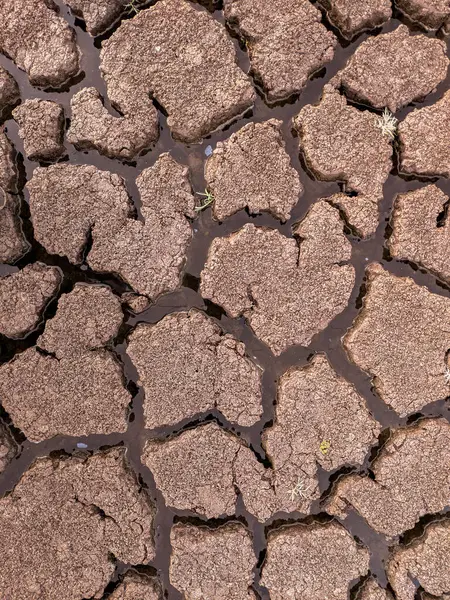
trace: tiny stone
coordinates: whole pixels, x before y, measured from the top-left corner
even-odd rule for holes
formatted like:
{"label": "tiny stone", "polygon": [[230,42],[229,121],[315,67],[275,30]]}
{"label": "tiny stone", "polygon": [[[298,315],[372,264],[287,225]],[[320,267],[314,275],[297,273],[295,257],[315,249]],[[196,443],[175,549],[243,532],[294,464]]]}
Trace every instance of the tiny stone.
{"label": "tiny stone", "polygon": [[87,30],[92,36],[96,36],[102,34],[114,24],[123,12],[126,5],[129,4],[129,0],[97,0],[93,2],[90,0],[65,0],[72,10],[75,15],[81,18],[85,21]]}
{"label": "tiny stone", "polygon": [[109,597],[108,595],[109,600],[163,600],[163,595],[160,584],[155,577],[151,577],[137,572],[128,571],[119,585]]}
{"label": "tiny stone", "polygon": [[139,295],[132,292],[127,292],[121,295],[122,300],[135,314],[139,314],[148,308],[151,304],[149,300],[146,296]]}
{"label": "tiny stone", "polygon": [[341,33],[347,39],[351,39],[359,33],[379,27],[389,20],[392,15],[391,0],[351,0],[319,0],[321,5],[326,9],[328,19]]}
{"label": "tiny stone", "polygon": [[19,137],[24,140],[25,153],[30,161],[50,161],[55,160],[61,156],[65,150],[63,143],[64,121],[64,111],[62,106],[56,103],[39,99],[27,100],[18,106],[13,112],[13,116],[19,126]]}
{"label": "tiny stone", "polygon": [[7,70],[0,66],[0,119],[7,115],[9,110],[20,100],[20,91],[17,83],[10,73]]}
{"label": "tiny stone", "polygon": [[213,152],[213,150],[211,146],[209,144],[205,149],[205,154],[207,157],[211,156],[211,155]]}
{"label": "tiny stone", "polygon": [[77,448],[83,449],[87,449],[88,447],[88,445],[84,443],[79,442],[79,443],[75,444],[77,445]]}
{"label": "tiny stone", "polygon": [[396,0],[396,7],[414,22],[419,23],[428,30],[436,30],[447,26],[450,22],[450,5],[448,0]]}

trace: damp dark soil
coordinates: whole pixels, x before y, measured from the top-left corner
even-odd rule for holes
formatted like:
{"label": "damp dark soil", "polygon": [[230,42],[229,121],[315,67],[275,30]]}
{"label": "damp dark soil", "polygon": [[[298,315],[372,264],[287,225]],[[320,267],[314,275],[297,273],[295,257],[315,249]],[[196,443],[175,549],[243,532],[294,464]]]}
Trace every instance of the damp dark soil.
{"label": "damp dark soil", "polygon": [[[281,122],[281,131],[292,166],[299,173],[303,192],[286,222],[282,223],[268,213],[253,215],[243,209],[221,222],[214,220],[210,208],[201,211],[192,222],[193,237],[189,247],[181,286],[173,292],[161,296],[140,314],[135,314],[126,303],[122,304],[124,319],[117,336],[106,346],[121,366],[125,386],[132,397],[126,432],[78,437],[56,437],[33,444],[15,426],[7,412],[0,406],[1,427],[5,427],[9,445],[17,447],[15,456],[0,475],[0,496],[8,495],[38,457],[89,454],[108,447],[125,446],[128,459],[142,488],[146,489],[156,508],[154,522],[155,556],[148,564],[132,566],[141,573],[157,576],[166,599],[179,600],[184,597],[170,583],[171,529],[178,522],[217,527],[229,521],[244,524],[252,538],[255,560],[253,591],[260,600],[270,600],[269,591],[260,584],[270,531],[300,523],[326,523],[331,520],[324,507],[339,479],[346,474],[355,472],[373,479],[371,466],[395,428],[412,426],[424,417],[441,417],[450,422],[450,407],[445,398],[429,404],[416,413],[401,417],[380,398],[368,374],[350,361],[341,340],[361,311],[366,292],[365,269],[371,262],[378,262],[392,275],[410,277],[414,282],[441,297],[450,298],[450,287],[427,270],[405,260],[397,260],[390,255],[387,240],[392,231],[390,221],[395,197],[424,187],[424,179],[399,174],[397,149],[394,144],[394,166],[385,184],[376,233],[367,239],[360,239],[348,224],[344,230],[352,248],[350,262],[355,272],[355,284],[347,307],[305,346],[293,346],[276,356],[259,340],[243,317],[230,318],[221,307],[200,296],[200,278],[212,240],[230,235],[246,224],[275,229],[288,238],[293,238],[293,228],[319,199],[343,192],[343,185],[338,182],[319,181],[309,172],[301,153],[292,120],[305,105],[318,103],[324,86],[340,71],[361,43],[371,35],[393,31],[402,21],[415,33],[423,32],[398,14],[376,31],[365,33],[348,43],[328,21],[324,12],[323,25],[339,36],[333,60],[311,78],[300,95],[276,104],[269,104],[258,81],[253,81],[257,94],[254,106],[242,117],[196,144],[188,145],[172,139],[164,113],[158,105],[160,137],[152,148],[131,163],[105,157],[93,150],[79,151],[66,141],[60,162],[73,165],[93,165],[122,177],[138,218],[142,219],[140,198],[135,179],[165,152],[190,169],[192,189],[197,194],[205,192],[204,162],[219,143],[226,140],[244,125],[275,119]],[[208,520],[191,512],[167,507],[150,471],[141,460],[145,444],[150,440],[164,440],[213,420],[224,430],[234,433],[249,446],[259,463],[270,469],[271,461],[262,444],[264,431],[275,423],[278,380],[288,369],[305,367],[316,353],[325,353],[333,370],[353,386],[381,427],[378,439],[360,466],[345,465],[329,472],[317,463],[320,498],[312,503],[310,515],[299,513],[278,513],[263,524],[245,509],[242,497],[238,492],[236,516]],[[262,417],[247,428],[228,421],[217,408],[184,419],[176,425],[145,429],[144,390],[136,368],[127,353],[128,337],[138,324],[156,324],[172,312],[202,310],[226,332],[244,344],[248,355],[261,368]],[[20,201],[23,230],[30,247],[29,251],[13,265],[0,264],[0,276],[16,273],[25,266],[38,262],[57,267],[62,274],[62,281],[56,297],[48,303],[36,329],[22,338],[13,340],[0,334],[0,366],[35,345],[44,330],[46,322],[56,314],[58,298],[74,289],[77,283],[100,283],[108,286],[117,297],[133,290],[116,275],[94,272],[85,261],[78,267],[65,258],[47,253],[34,237],[25,185],[40,164],[27,159],[17,123],[8,114],[4,124],[6,134],[14,146],[19,174],[19,185],[15,195]],[[100,74],[100,46],[121,23],[115,23],[112,30],[94,40],[87,32],[84,23],[74,16],[62,0],[54,0],[60,14],[74,31],[81,53],[80,72],[62,91],[44,90],[32,86],[26,74],[8,57],[0,54],[0,63],[18,82],[21,100],[40,98],[59,103],[64,109],[67,130],[70,125],[72,96],[84,87],[96,87],[111,114],[117,114],[108,102],[105,84]],[[355,539],[370,551],[369,570],[383,588],[388,586],[387,566],[392,548],[387,538],[374,530],[351,506],[344,519],[336,518]],[[422,102],[402,108],[396,115],[401,121],[416,107],[432,105],[450,88],[450,75]],[[420,537],[429,522],[450,516],[449,507],[435,515],[426,515],[406,534],[408,541]],[[114,574],[104,591],[103,600],[111,595],[132,565],[116,560]],[[251,70],[246,45],[229,29],[241,69],[246,73]],[[215,2],[195,3],[197,10],[209,10],[215,19],[225,25],[223,14]],[[436,176],[430,180],[449,197],[450,181]],[[355,597],[366,578],[362,577],[350,584],[349,596]],[[134,17],[131,8],[122,20]]]}

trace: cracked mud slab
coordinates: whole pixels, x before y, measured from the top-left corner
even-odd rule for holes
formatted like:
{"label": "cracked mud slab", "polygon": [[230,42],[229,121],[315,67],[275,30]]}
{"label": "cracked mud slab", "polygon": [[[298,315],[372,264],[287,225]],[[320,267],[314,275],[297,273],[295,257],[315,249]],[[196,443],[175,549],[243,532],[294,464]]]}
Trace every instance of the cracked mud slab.
{"label": "cracked mud slab", "polygon": [[80,53],[76,43],[75,33],[62,17],[58,15],[56,4],[52,9],[50,4],[44,0],[13,0],[0,3],[0,51],[13,59],[17,66],[26,72],[32,85],[43,87],[58,88],[79,72]]}
{"label": "cracked mud slab", "polygon": [[450,90],[433,105],[412,111],[398,126],[398,136],[400,147],[400,169],[403,173],[427,177],[440,176],[450,178],[450,145],[448,141],[450,133]]}
{"label": "cracked mud slab", "polygon": [[321,22],[321,12],[307,0],[273,0],[269,2],[262,0],[224,0],[224,15],[231,27],[236,29],[246,42],[253,74],[262,85],[270,101],[281,100],[300,92],[307,82],[309,77],[333,59],[334,51],[337,41],[333,33],[327,30]]}
{"label": "cracked mud slab", "polygon": [[367,579],[360,590],[359,590],[355,600],[394,600],[392,594],[387,590],[379,586],[373,577]]}
{"label": "cracked mud slab", "polygon": [[60,104],[40,99],[30,99],[20,104],[13,112],[13,116],[19,126],[19,137],[24,140],[24,145],[25,153],[30,161],[50,161],[55,160],[61,156],[65,150],[63,143],[64,127],[64,112],[63,108]]}
{"label": "cracked mud slab", "polygon": [[20,93],[19,88],[15,80],[6,69],[0,66],[0,118],[8,114],[8,111],[17,103],[20,98]]}
{"label": "cracked mud slab", "polygon": [[391,18],[392,14],[391,0],[359,0],[356,2],[353,0],[319,0],[321,5],[326,9],[328,19],[341,33],[346,39],[350,39],[359,33],[379,27]]}
{"label": "cracked mud slab", "polygon": [[14,457],[17,449],[7,428],[2,424],[0,424],[0,474],[5,470],[11,461]]}
{"label": "cracked mud slab", "polygon": [[178,523],[172,527],[170,539],[172,550],[169,571],[170,583],[188,600],[257,600],[254,592],[250,589],[254,576],[252,570],[256,564],[256,559],[251,538],[245,527],[237,523],[230,523],[215,529]]}
{"label": "cracked mud slab", "polygon": [[450,6],[447,0],[396,0],[396,7],[414,22],[421,24],[425,29],[432,30],[436,30],[448,26],[450,19]]}
{"label": "cracked mud slab", "polygon": [[263,123],[250,123],[231,135],[224,143],[219,141],[212,155],[205,164],[205,178],[208,188],[214,197],[213,210],[213,217],[220,221],[247,207],[250,214],[268,212],[282,221],[288,220],[292,209],[297,203],[300,195],[303,191],[298,174],[291,164],[281,132],[282,122],[272,119]]}
{"label": "cracked mud slab", "polygon": [[421,421],[417,425],[395,431],[373,463],[371,469],[374,475],[374,479],[367,476],[354,475],[346,476],[338,481],[326,511],[345,518],[350,508],[356,510],[374,530],[387,536],[393,538],[414,527],[422,516],[440,512],[448,505],[450,474],[450,424],[443,419],[430,419]]}
{"label": "cracked mud slab", "polygon": [[73,13],[84,20],[87,30],[92,36],[96,36],[105,32],[120,16],[129,2],[128,0],[96,0],[94,3],[90,0],[65,0],[70,7]]}
{"label": "cracked mud slab", "polygon": [[137,564],[146,562],[154,556],[152,529],[153,510],[145,493],[141,490],[125,459],[124,450],[118,448],[86,458],[40,458],[30,467],[10,494],[0,500],[0,558],[2,565],[0,576],[0,588],[4,597],[13,600],[28,600],[32,598],[57,598],[61,600],[82,600],[86,598],[100,598],[114,571],[114,557],[125,563]]}
{"label": "cracked mud slab", "polygon": [[[388,245],[391,256],[399,260],[407,260],[427,269],[444,281],[450,283],[450,220],[445,212],[449,203],[449,199],[436,185],[429,185],[419,189],[398,195],[395,201],[393,214],[391,222],[392,233],[388,241]],[[440,220],[444,213],[444,221]]]}
{"label": "cracked mud slab", "polygon": [[138,372],[139,380],[145,391],[144,408],[145,427],[150,428],[167,426],[216,408],[230,421],[247,427],[258,421],[262,414],[261,385],[261,372],[245,354],[245,346],[229,334],[225,334],[213,320],[197,310],[170,314],[154,325],[140,324],[130,336],[127,351]]}
{"label": "cracked mud slab", "polygon": [[330,321],[346,307],[354,284],[354,269],[348,263],[351,253],[351,246],[344,233],[338,211],[324,201],[314,204],[304,219],[294,228],[294,233],[301,241],[285,237],[276,230],[261,228],[248,224],[229,237],[213,239],[205,266],[201,276],[200,294],[224,308],[231,317],[246,316],[255,334],[277,355],[293,344],[308,345],[314,335],[326,327]]}
{"label": "cracked mud slab", "polygon": [[156,578],[137,573],[138,572],[127,572],[123,580],[110,596],[108,596],[109,600],[163,600],[163,595],[159,583]]}
{"label": "cracked mud slab", "polygon": [[318,106],[306,105],[294,120],[294,125],[299,134],[302,150],[308,167],[320,181],[340,181],[345,183],[345,192],[355,192],[358,196],[349,198],[343,203],[340,199],[338,204],[343,207],[350,225],[356,229],[359,234],[365,237],[374,233],[378,224],[378,203],[383,197],[383,188],[392,167],[392,147],[388,137],[384,136],[377,126],[377,117],[369,111],[361,111],[348,104],[345,97],[340,95],[331,85],[326,85]]}
{"label": "cracked mud slab", "polygon": [[371,264],[366,271],[366,294],[363,301],[363,308],[344,338],[344,346],[350,358],[355,364],[373,377],[374,388],[383,401],[390,406],[402,417],[420,410],[429,403],[446,398],[449,394],[450,386],[445,377],[446,354],[450,346],[450,333],[447,326],[450,318],[450,302],[448,298],[431,293],[424,287],[417,285],[411,278],[399,278],[386,271],[378,264]]}
{"label": "cracked mud slab", "polygon": [[17,188],[16,190],[18,176],[15,159],[16,155],[15,151],[10,141],[6,135],[3,128],[0,128],[0,188],[6,192],[17,193]]}
{"label": "cracked mud slab", "polygon": [[88,256],[88,264],[96,271],[116,274],[129,284],[135,291],[154,300],[161,294],[174,290],[181,285],[182,273],[187,251],[192,237],[192,230],[189,219],[196,217],[195,207],[196,201],[191,188],[188,168],[178,163],[168,154],[162,154],[153,166],[144,170],[139,176],[136,181],[142,203],[141,212],[144,222],[129,218],[115,221],[110,218],[97,221],[93,233],[93,244]]}
{"label": "cracked mud slab", "polygon": [[13,263],[21,257],[27,250],[29,246],[24,237],[22,230],[21,220],[19,215],[20,207],[20,201],[18,197],[3,193],[0,186],[0,263]]}
{"label": "cracked mud slab", "polygon": [[121,24],[117,31],[103,44],[101,55],[101,70],[106,83],[110,101],[126,118],[135,112],[137,107],[151,119],[155,119],[155,109],[149,97],[154,97],[167,115],[167,124],[175,138],[187,143],[198,141],[206,135],[240,115],[253,105],[255,95],[249,79],[236,64],[235,48],[224,27],[217,22],[205,10],[198,10],[185,0],[162,0],[147,10],[143,10],[134,18]]}
{"label": "cracked mud slab", "polygon": [[389,563],[387,569],[389,579],[398,600],[415,600],[418,585],[426,593],[425,597],[430,598],[427,594],[445,600],[450,597],[450,571],[448,566],[450,558],[450,521],[445,520],[428,525],[423,536],[416,540],[406,547],[401,547],[395,550]]}
{"label": "cracked mud slab", "polygon": [[360,45],[349,60],[347,65],[335,78],[343,91],[350,99],[381,109],[386,107],[393,113],[414,101],[423,99],[437,87],[446,77],[449,61],[446,52],[446,45],[443,41],[422,35],[412,35],[406,25],[401,25],[392,32],[369,38]]}
{"label": "cracked mud slab", "polygon": [[0,333],[11,338],[21,338],[36,328],[49,301],[56,295],[62,280],[61,271],[55,267],[50,267],[42,263],[37,262],[26,266],[20,271],[0,279]]}
{"label": "cracked mud slab", "polygon": [[369,552],[364,548],[358,546],[351,535],[339,524],[332,522],[327,524],[314,523],[310,525],[294,525],[270,532],[268,536],[267,555],[263,566],[261,583],[269,590],[271,600],[322,600],[327,597],[337,600],[347,600],[352,582],[367,573],[369,568]]}

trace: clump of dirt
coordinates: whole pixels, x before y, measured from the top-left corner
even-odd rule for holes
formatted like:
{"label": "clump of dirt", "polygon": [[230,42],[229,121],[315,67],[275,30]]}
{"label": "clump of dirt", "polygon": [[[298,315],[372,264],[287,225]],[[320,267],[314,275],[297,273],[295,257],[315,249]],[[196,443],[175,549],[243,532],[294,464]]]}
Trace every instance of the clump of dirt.
{"label": "clump of dirt", "polygon": [[382,25],[390,19],[392,15],[392,6],[390,0],[360,0],[355,3],[354,0],[319,0],[320,4],[326,9],[328,19],[340,32],[345,38],[350,39],[363,31],[374,29]]}
{"label": "clump of dirt", "polygon": [[30,161],[52,161],[57,159],[66,151],[63,144],[64,122],[64,111],[62,106],[57,103],[39,99],[27,100],[13,111],[13,116],[19,126],[19,135],[24,141],[25,152]]}

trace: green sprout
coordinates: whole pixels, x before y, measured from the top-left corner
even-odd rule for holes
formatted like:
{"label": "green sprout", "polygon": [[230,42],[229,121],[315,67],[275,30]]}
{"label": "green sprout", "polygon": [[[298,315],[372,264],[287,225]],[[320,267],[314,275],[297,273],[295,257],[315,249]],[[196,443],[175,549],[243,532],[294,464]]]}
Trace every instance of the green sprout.
{"label": "green sprout", "polygon": [[324,456],[328,454],[328,452],[331,446],[331,442],[327,440],[323,440],[320,445],[320,450],[321,452]]}
{"label": "green sprout", "polygon": [[197,195],[202,197],[205,199],[203,200],[202,200],[200,205],[195,207],[195,211],[197,212],[201,212],[202,211],[209,206],[214,202],[214,198],[213,194],[206,189],[205,188],[205,193],[197,193]]}

